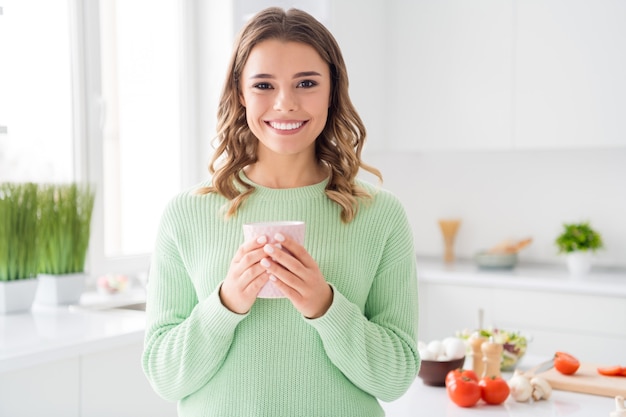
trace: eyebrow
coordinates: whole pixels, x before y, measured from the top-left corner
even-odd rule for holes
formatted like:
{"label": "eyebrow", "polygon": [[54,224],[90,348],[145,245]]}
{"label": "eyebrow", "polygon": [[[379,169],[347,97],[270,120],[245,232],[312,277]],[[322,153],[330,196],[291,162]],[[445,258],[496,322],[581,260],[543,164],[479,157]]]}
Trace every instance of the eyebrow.
{"label": "eyebrow", "polygon": [[[293,79],[297,78],[315,76],[321,76],[321,74],[315,71],[305,71],[294,74]],[[271,74],[261,73],[260,74],[256,74],[248,78],[253,79],[260,79],[258,78],[267,79],[272,79],[277,78]]]}

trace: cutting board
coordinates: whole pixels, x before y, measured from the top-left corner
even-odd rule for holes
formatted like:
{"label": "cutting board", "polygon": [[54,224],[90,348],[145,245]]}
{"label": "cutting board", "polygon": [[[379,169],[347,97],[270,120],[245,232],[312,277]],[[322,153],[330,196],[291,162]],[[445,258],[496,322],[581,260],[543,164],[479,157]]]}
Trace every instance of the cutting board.
{"label": "cutting board", "polygon": [[600,375],[596,370],[603,365],[585,363],[581,363],[580,369],[573,375],[564,375],[553,368],[545,372],[538,374],[544,378],[549,382],[553,389],[613,397],[620,395],[626,397],[626,377],[612,377]]}

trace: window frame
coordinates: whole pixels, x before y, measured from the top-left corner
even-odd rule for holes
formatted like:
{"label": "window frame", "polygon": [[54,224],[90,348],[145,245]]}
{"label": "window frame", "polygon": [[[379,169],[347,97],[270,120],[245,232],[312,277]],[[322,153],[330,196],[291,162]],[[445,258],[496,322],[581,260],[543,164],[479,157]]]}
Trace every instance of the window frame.
{"label": "window frame", "polygon": [[[100,11],[100,1],[69,0],[71,53],[74,153],[74,179],[95,185],[96,196],[92,218],[90,242],[86,268],[92,278],[108,273],[141,274],[149,269],[151,252],[126,256],[106,257],[105,252],[105,234],[103,193],[104,175],[102,157],[104,124],[106,120],[106,104],[103,99],[101,84]],[[200,170],[201,152],[198,124],[199,100],[197,57],[198,23],[197,3],[193,1],[178,0],[179,10],[178,18],[181,30],[179,38],[180,56],[180,104],[181,190],[201,180]]]}

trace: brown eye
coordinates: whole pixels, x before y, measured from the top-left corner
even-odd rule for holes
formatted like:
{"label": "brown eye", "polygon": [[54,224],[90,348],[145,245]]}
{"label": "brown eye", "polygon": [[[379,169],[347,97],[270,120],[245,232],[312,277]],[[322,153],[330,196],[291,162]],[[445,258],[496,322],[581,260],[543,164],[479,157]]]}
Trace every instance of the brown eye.
{"label": "brown eye", "polygon": [[262,82],[264,83],[258,83],[253,86],[254,88],[262,90],[270,89],[273,87],[268,83]]}
{"label": "brown eye", "polygon": [[302,88],[310,88],[318,85],[318,83],[314,81],[310,80],[304,80],[300,82],[299,82],[297,86],[297,87]]}

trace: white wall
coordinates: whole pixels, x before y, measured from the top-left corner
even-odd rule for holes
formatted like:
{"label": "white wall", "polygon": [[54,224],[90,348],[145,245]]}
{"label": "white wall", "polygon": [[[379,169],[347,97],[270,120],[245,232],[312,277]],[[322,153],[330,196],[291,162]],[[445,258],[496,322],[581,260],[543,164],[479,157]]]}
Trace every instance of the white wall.
{"label": "white wall", "polygon": [[606,150],[462,152],[416,153],[375,151],[364,154],[365,160],[383,170],[384,187],[397,194],[406,207],[414,233],[417,254],[441,256],[443,244],[436,219],[448,216],[458,216],[462,221],[456,243],[457,254],[461,257],[471,257],[477,251],[494,245],[504,239],[531,236],[534,242],[520,253],[520,260],[530,262],[563,263],[553,243],[564,222],[589,221],[602,235],[605,241],[606,249],[598,253],[598,264],[626,267],[626,149]]}
{"label": "white wall", "polygon": [[[366,126],[368,137],[383,138],[387,137],[389,116],[388,110],[393,92],[389,89],[390,77],[395,76],[394,69],[387,64],[395,53],[388,37],[389,18],[393,16],[392,2],[376,0],[359,0],[358,5],[358,13],[355,9],[357,3],[352,0],[332,0],[330,4],[331,13],[327,27],[331,30],[341,49],[348,71],[351,98]],[[370,146],[377,149],[386,149],[383,141],[373,141]]]}

